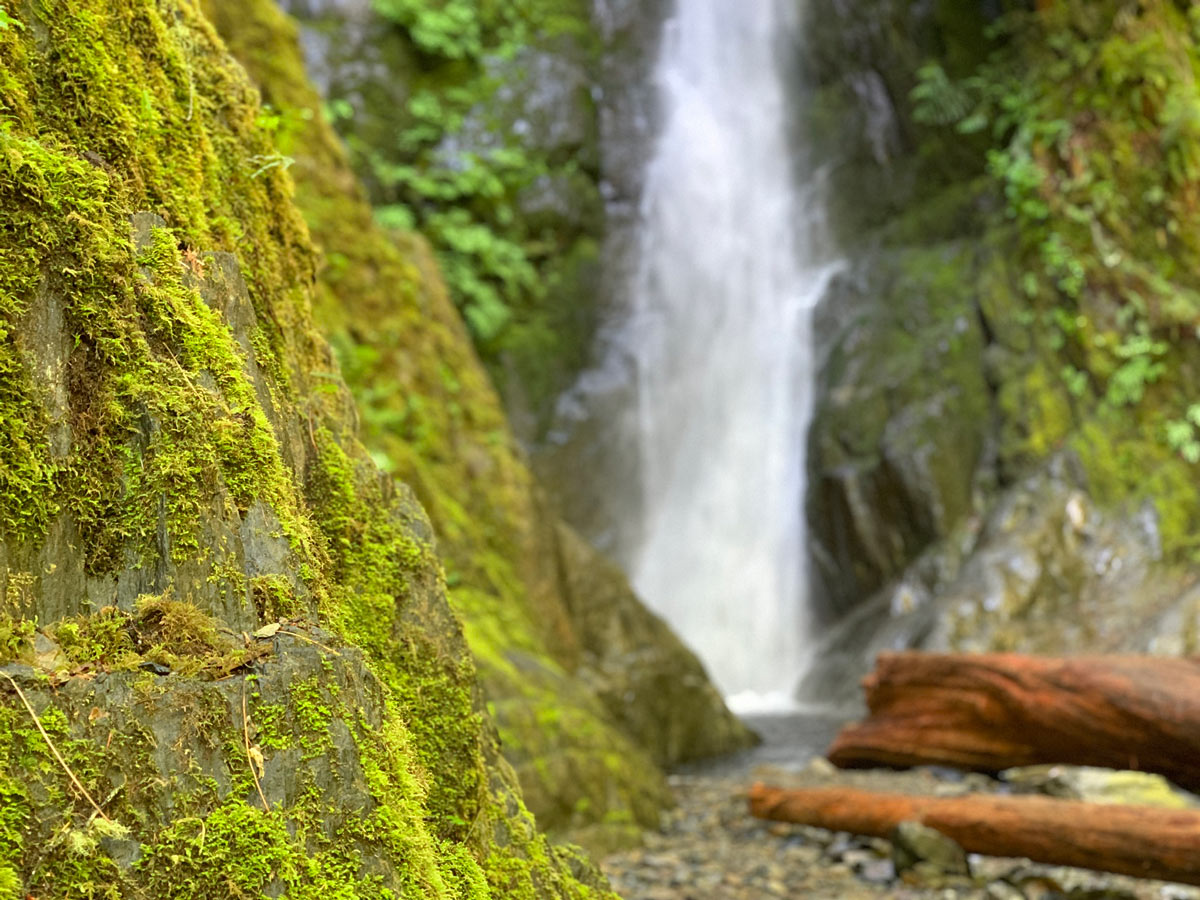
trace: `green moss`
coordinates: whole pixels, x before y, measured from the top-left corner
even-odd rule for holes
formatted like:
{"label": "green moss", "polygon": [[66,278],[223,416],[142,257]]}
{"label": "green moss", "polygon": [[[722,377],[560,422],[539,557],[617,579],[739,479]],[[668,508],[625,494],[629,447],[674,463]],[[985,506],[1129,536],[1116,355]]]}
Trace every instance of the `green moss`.
{"label": "green moss", "polygon": [[[284,889],[288,897],[310,900],[326,897],[338,900],[382,900],[389,897],[420,898],[452,898],[435,877],[428,881],[421,873],[410,873],[409,881],[394,891],[383,884],[380,876],[360,874],[351,848],[353,839],[366,836],[381,837],[378,813],[356,826],[349,826],[331,840],[315,840],[315,853],[305,845],[314,838],[303,826],[303,810],[294,819],[285,811],[267,812],[235,799],[222,805],[202,819],[184,820],[160,834],[158,842],[143,848],[144,857],[136,864],[156,898],[215,898],[267,896],[264,891]],[[403,850],[413,851],[413,847],[395,847],[396,858],[404,860]]]}
{"label": "green moss", "polygon": [[295,719],[299,735],[299,744],[302,750],[302,759],[307,760],[329,753],[332,749],[332,738],[330,731],[333,714],[325,698],[320,681],[315,677],[292,685],[290,689],[291,701],[290,706]]}
{"label": "green moss", "polygon": [[1200,489],[1195,466],[1186,462],[1164,445],[1160,436],[1161,420],[1152,414],[1144,419],[1120,422],[1099,418],[1085,423],[1071,441],[1071,446],[1083,463],[1088,479],[1088,486],[1098,502],[1132,512],[1135,506],[1149,501],[1157,514],[1159,535],[1164,553],[1169,559],[1200,558]]}
{"label": "green moss", "polygon": [[1044,365],[1033,365],[1022,375],[1013,377],[1002,384],[998,393],[997,401],[1004,416],[1005,429],[1002,452],[1007,461],[1019,460],[1025,462],[1042,459],[1061,447],[1075,425],[1074,413],[1067,390],[1056,373],[1049,373]]}
{"label": "green moss", "polygon": [[261,575],[250,578],[250,593],[259,621],[272,622],[294,617],[306,612],[304,603],[297,597],[294,585],[287,577],[278,575]]}
{"label": "green moss", "polygon": [[20,782],[0,772],[0,900],[12,900],[18,896],[21,883],[16,871],[19,866],[24,845],[24,833],[30,810],[30,805],[26,790]]}
{"label": "green moss", "polygon": [[62,649],[69,663],[106,671],[130,671],[148,663],[159,665],[178,675],[222,678],[270,653],[270,645],[261,642],[248,647],[221,630],[218,622],[191,603],[164,596],[146,596],[140,597],[132,614],[110,607],[92,615],[75,617],[56,623],[46,629]]}
{"label": "green moss", "polygon": [[[285,722],[288,708],[282,704],[254,704],[252,710],[253,720],[256,726],[255,737],[260,746],[266,751],[285,750],[293,746],[291,731],[285,729]],[[261,695],[254,693],[252,699],[257,700]]]}
{"label": "green moss", "polygon": [[[28,54],[23,43],[31,29],[8,29],[0,40],[0,55],[9,74],[0,104],[13,111],[0,127],[0,166],[4,167],[0,246],[5,282],[0,331],[13,334],[29,310],[58,298],[73,347],[62,377],[70,390],[73,452],[65,461],[50,454],[40,398],[22,378],[24,356],[38,350],[6,339],[0,364],[0,416],[15,439],[4,448],[20,453],[0,469],[8,482],[0,500],[0,531],[28,539],[38,536],[59,508],[71,513],[79,527],[92,573],[103,573],[122,563],[128,547],[147,553],[165,516],[177,558],[197,550],[195,524],[216,483],[224,484],[243,507],[258,497],[272,502],[294,541],[307,541],[307,526],[292,502],[273,434],[259,409],[225,324],[186,284],[179,246],[238,251],[260,311],[294,304],[292,292],[312,268],[302,226],[287,203],[287,184],[274,174],[256,180],[247,168],[256,148],[269,149],[269,140],[254,129],[254,98],[228,69],[197,64],[201,54],[218,52],[207,28],[187,25],[142,4],[116,15],[84,3],[50,2],[37,7],[44,43],[56,52]],[[132,246],[127,216],[140,207],[162,213],[174,231],[160,230],[140,257]],[[203,373],[217,382],[215,393],[198,387]],[[213,97],[226,106],[217,120]],[[50,256],[56,261],[48,272],[40,262]],[[111,47],[129,47],[115,59]]]}

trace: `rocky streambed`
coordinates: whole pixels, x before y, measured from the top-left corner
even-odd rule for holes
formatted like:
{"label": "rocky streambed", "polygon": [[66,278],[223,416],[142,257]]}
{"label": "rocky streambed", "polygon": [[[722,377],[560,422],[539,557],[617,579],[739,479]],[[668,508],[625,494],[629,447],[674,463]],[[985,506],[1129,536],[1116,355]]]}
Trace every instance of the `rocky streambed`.
{"label": "rocky streambed", "polygon": [[[936,834],[918,830],[884,840],[757,820],[747,813],[746,790],[755,780],[795,787],[845,785],[876,790],[947,795],[979,791],[1042,791],[1110,801],[1134,791],[1142,802],[1190,803],[1190,798],[1144,776],[1132,779],[1084,770],[1028,771],[1018,783],[941,770],[840,772],[806,749],[804,744],[829,731],[833,721],[801,717],[765,728],[767,740],[762,749],[709,768],[678,773],[669,779],[679,806],[665,815],[658,831],[649,833],[641,847],[606,857],[602,867],[624,900],[768,900],[772,898],[813,898],[817,900],[854,900],[879,897],[954,900],[1200,900],[1200,888],[1135,879],[1084,870],[966,854]],[[789,735],[795,744],[781,744]]]}

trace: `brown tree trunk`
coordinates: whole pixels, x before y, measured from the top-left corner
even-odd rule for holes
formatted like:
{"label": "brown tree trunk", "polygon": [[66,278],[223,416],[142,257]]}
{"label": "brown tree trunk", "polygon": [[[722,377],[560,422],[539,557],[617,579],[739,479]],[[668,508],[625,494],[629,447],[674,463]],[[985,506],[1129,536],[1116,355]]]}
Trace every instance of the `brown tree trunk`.
{"label": "brown tree trunk", "polygon": [[968,655],[908,652],[880,654],[875,670],[863,681],[870,717],[842,730],[829,751],[829,759],[841,767],[943,765],[986,771],[1033,764],[1062,763],[1159,772],[1186,788],[1200,789],[1200,664],[1192,660],[1137,657],[1038,658],[1013,654]]}
{"label": "brown tree trunk", "polygon": [[886,838],[901,821],[917,821],[946,835],[970,852],[1007,857],[1024,857],[1047,864],[1075,866],[1140,877],[1200,885],[1200,811],[1181,811],[1129,806],[1102,806],[1038,796],[971,795],[956,797],[911,796],[840,788],[785,790],[755,784],[749,795],[751,813],[756,817]]}

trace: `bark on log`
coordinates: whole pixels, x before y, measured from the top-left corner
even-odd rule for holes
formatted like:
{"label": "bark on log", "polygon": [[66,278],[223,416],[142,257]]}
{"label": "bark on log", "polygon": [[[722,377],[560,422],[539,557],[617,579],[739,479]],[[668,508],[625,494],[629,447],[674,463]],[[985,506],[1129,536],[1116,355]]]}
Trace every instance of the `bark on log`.
{"label": "bark on log", "polygon": [[1012,654],[969,654],[881,653],[874,671],[863,681],[870,718],[842,730],[827,754],[840,767],[942,765],[992,772],[1015,766],[1060,763],[1157,772],[1190,789],[1200,789],[1200,663],[1193,660],[1138,657],[1039,658]]}
{"label": "bark on log", "polygon": [[842,788],[786,790],[756,785],[750,790],[750,813],[759,818],[886,838],[903,821],[919,821],[956,841],[968,852],[1007,857],[1024,857],[1046,864],[1076,866],[1138,877],[1200,885],[1200,811],[1182,811],[1145,807],[1097,805],[1037,796],[968,795],[957,797],[910,796]]}

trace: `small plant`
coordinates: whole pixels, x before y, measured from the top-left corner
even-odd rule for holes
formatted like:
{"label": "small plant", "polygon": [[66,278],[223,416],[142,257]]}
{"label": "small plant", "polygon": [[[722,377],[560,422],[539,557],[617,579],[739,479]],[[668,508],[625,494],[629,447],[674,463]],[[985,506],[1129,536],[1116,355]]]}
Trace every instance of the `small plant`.
{"label": "small plant", "polygon": [[913,105],[913,118],[917,123],[938,126],[959,125],[965,121],[977,105],[977,99],[972,96],[971,88],[975,82],[953,81],[938,62],[928,62],[917,70],[918,83],[909,94]]}
{"label": "small plant", "polygon": [[1141,402],[1147,386],[1157,381],[1167,369],[1161,358],[1168,350],[1166,343],[1156,340],[1145,334],[1129,336],[1115,351],[1117,357],[1124,361],[1109,378],[1105,400],[1115,407],[1132,406]]}
{"label": "small plant", "polygon": [[1078,399],[1083,398],[1087,392],[1088,386],[1088,374],[1070,365],[1063,367],[1061,374],[1069,392],[1072,396]]}
{"label": "small plant", "polygon": [[281,168],[284,172],[295,162],[294,158],[278,153],[267,155],[258,155],[250,157],[248,162],[259,167],[249,176],[254,179],[275,168]]}
{"label": "small plant", "polygon": [[0,617],[0,664],[5,664],[19,658],[31,647],[36,629],[36,624],[33,620],[25,619],[14,619],[6,617]]}
{"label": "small plant", "polygon": [[1169,421],[1166,425],[1166,438],[1168,446],[1188,462],[1193,464],[1200,463],[1200,402],[1189,406],[1183,419]]}

